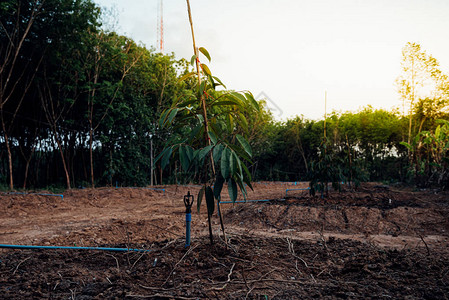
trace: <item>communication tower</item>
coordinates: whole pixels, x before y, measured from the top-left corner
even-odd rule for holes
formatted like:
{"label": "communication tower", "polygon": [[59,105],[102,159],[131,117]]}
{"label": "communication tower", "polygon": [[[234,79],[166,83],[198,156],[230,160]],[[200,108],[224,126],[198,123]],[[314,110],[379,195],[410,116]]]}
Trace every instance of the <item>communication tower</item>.
{"label": "communication tower", "polygon": [[163,0],[158,0],[158,9],[157,28],[157,48],[162,54],[164,51],[164,36],[163,17]]}

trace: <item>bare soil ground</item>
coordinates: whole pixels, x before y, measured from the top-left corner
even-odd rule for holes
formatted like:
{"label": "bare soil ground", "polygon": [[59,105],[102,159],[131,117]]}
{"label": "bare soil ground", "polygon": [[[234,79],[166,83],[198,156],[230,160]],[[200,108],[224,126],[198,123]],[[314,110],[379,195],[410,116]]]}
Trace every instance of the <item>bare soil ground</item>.
{"label": "bare soil ground", "polygon": [[449,192],[419,191],[382,186],[374,183],[365,184],[356,191],[331,192],[328,200],[309,196],[307,190],[289,190],[286,198],[286,189],[306,188],[306,183],[291,184],[262,182],[254,184],[255,191],[249,193],[249,199],[269,199],[273,201],[230,204],[222,204],[228,245],[224,242],[217,216],[213,217],[215,245],[210,247],[204,202],[201,213],[192,213],[192,244],[189,249],[184,247],[185,209],[181,199],[188,191],[197,195],[200,186],[164,186],[165,191],[140,188],[102,188],[65,191],[64,197],[34,195],[0,194],[0,244],[11,244],[77,246],[99,246],[147,249],[152,250],[147,252],[117,252],[74,250],[22,250],[0,249],[0,298],[5,299],[143,299],[305,299],[309,298],[386,299],[449,299]]}

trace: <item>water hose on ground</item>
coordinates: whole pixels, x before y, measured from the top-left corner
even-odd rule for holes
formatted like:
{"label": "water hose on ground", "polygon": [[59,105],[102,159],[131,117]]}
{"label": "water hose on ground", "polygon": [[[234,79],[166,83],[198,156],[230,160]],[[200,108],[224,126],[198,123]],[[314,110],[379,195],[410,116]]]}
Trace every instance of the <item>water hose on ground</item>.
{"label": "water hose on ground", "polygon": [[223,204],[227,204],[240,203],[257,202],[261,202],[278,201],[285,201],[285,199],[283,198],[281,199],[269,199],[251,200],[246,200],[231,202],[233,201],[221,201],[218,203]]}
{"label": "water hose on ground", "polygon": [[149,252],[152,250],[144,249],[121,248],[99,247],[87,247],[65,246],[50,246],[28,245],[20,245],[4,244],[0,244],[0,248],[19,249],[31,249],[35,250],[39,249],[54,250],[97,250],[104,251],[127,252]]}

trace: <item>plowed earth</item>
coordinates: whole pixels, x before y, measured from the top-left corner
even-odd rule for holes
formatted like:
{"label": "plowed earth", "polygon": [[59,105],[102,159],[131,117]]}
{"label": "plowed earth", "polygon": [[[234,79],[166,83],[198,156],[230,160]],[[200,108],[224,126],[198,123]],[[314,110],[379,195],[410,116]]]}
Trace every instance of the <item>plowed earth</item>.
{"label": "plowed earth", "polygon": [[[215,244],[211,246],[209,240],[205,202],[199,215],[194,206],[192,217],[192,245],[185,248],[185,210],[182,200],[187,191],[197,195],[200,186],[163,186],[157,190],[142,188],[107,188],[72,190],[63,193],[63,197],[32,194],[0,194],[0,243],[20,245],[119,247],[151,250],[144,252],[113,252],[93,250],[30,250],[0,249],[0,299],[143,299],[306,299],[310,298],[347,299],[449,299],[449,192],[415,191],[374,184],[365,184],[357,190],[331,191],[328,199],[308,196],[307,183],[277,183],[263,182],[254,184],[254,191],[249,192],[249,199],[271,201],[228,204],[221,204],[226,230],[226,246],[216,214],[212,219]],[[45,190],[33,193],[49,194]]]}

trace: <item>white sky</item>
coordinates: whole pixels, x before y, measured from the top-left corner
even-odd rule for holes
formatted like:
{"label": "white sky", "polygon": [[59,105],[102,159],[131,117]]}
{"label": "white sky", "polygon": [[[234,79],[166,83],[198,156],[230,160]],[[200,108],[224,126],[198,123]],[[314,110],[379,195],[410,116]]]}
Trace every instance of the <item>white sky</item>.
{"label": "white sky", "polygon": [[[263,92],[280,110],[272,111],[277,119],[286,119],[300,114],[312,119],[322,118],[324,111],[324,95],[327,90],[327,111],[354,111],[369,104],[376,108],[389,109],[400,105],[394,82],[400,72],[401,50],[407,42],[419,42],[423,49],[436,58],[445,72],[449,71],[449,0],[235,0],[190,0],[197,45],[205,47],[213,58],[209,67],[213,74],[221,79],[231,90],[249,90],[256,96]],[[149,47],[157,44],[157,0],[93,0],[103,7],[115,7],[118,14],[118,31]],[[164,30],[165,52],[174,52],[177,58],[183,57],[189,60],[193,53],[192,42],[185,0],[164,0]]]}

